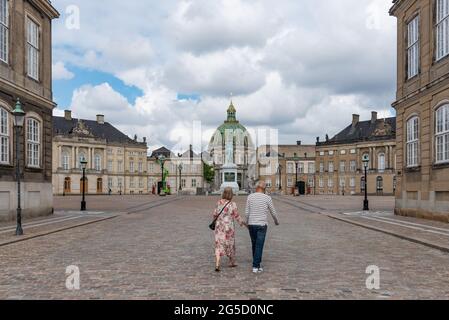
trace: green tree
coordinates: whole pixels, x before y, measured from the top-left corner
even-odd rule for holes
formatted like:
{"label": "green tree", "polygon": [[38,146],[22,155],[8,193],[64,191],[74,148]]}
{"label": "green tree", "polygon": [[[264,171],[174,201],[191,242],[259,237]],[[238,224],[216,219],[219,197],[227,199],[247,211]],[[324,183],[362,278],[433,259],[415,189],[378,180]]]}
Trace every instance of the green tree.
{"label": "green tree", "polygon": [[214,172],[214,168],[206,163],[204,162],[203,161],[203,166],[204,178],[208,183],[212,183],[214,180],[215,176]]}

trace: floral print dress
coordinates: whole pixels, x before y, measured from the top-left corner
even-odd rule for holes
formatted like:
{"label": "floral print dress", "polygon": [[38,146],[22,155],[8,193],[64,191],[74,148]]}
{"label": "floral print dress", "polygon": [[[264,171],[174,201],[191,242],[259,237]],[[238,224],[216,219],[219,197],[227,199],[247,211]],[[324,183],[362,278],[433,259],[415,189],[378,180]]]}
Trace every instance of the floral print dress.
{"label": "floral print dress", "polygon": [[[227,256],[231,262],[235,262],[235,230],[234,219],[242,226],[244,226],[245,222],[241,217],[238,211],[237,206],[235,202],[231,202],[223,211],[219,217],[216,223],[215,236],[215,256],[219,255],[221,257]],[[217,217],[223,208],[229,201],[222,199],[217,203],[217,207],[214,212],[214,219]]]}

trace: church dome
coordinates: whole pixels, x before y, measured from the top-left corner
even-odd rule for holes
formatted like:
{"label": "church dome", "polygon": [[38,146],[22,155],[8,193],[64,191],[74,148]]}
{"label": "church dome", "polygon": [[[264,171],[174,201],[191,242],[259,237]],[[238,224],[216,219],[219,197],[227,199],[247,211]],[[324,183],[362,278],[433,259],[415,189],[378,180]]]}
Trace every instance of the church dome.
{"label": "church dome", "polygon": [[[220,146],[224,144],[224,138],[226,132],[231,132],[234,137],[241,135],[244,137],[248,137],[249,135],[246,128],[236,119],[236,109],[232,101],[227,111],[227,119],[222,125],[218,127],[211,139],[210,144],[211,147],[216,146]],[[245,139],[240,142],[240,139],[237,139],[237,144],[243,144]]]}

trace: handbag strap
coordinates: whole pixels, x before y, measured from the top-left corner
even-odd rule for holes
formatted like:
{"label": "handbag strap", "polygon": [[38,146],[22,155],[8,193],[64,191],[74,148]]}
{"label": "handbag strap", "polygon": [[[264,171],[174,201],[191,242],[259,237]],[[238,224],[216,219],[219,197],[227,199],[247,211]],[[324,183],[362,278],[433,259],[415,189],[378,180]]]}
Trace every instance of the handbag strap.
{"label": "handbag strap", "polygon": [[224,211],[227,206],[232,202],[230,200],[222,209],[215,219],[213,220],[217,221],[220,216]]}

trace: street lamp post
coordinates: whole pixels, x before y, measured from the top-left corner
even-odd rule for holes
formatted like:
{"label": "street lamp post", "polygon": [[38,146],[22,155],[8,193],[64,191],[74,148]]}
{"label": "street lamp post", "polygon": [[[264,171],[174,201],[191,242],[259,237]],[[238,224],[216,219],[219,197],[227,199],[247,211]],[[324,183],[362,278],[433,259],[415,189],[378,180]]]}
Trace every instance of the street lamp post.
{"label": "street lamp post", "polygon": [[87,161],[84,159],[83,158],[80,162],[83,174],[82,179],[82,192],[81,211],[83,212],[87,210],[85,195],[86,190],[86,177],[85,172],[86,174]]}
{"label": "street lamp post", "polygon": [[297,192],[299,196],[298,179],[298,172],[299,162],[299,158],[295,155],[294,159],[295,163],[295,172],[296,176],[295,181],[295,194],[294,194],[296,197],[296,192]]}
{"label": "street lamp post", "polygon": [[282,166],[280,163],[278,167],[279,181],[279,190],[282,191]]}
{"label": "street lamp post", "polygon": [[161,166],[162,175],[161,176],[162,180],[161,187],[160,196],[164,197],[165,195],[166,197],[165,190],[164,174],[164,170],[166,159],[167,158],[163,155],[160,155],[158,159]]}
{"label": "street lamp post", "polygon": [[367,154],[363,156],[363,160],[365,178],[364,182],[365,188],[364,188],[365,193],[364,206],[363,210],[365,211],[369,211],[368,191],[367,189],[368,185],[367,180],[367,172],[370,160],[369,155],[368,156]]}
{"label": "street lamp post", "polygon": [[179,191],[182,191],[182,175],[183,165],[181,162],[178,167],[180,179],[179,184]]}
{"label": "street lamp post", "polygon": [[16,236],[23,236],[22,219],[21,196],[20,169],[19,149],[20,147],[19,134],[24,125],[25,116],[25,112],[23,111],[22,106],[18,98],[16,104],[14,111],[13,110],[15,132],[16,138],[16,169],[17,191],[17,201],[18,199],[17,208],[17,221]]}

